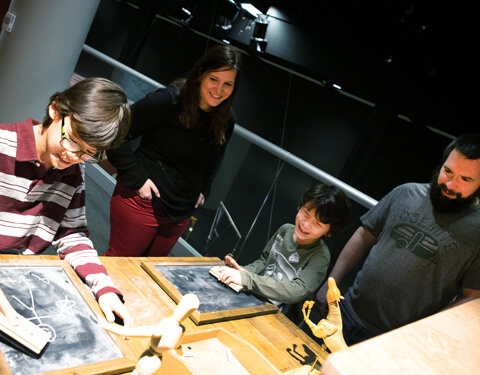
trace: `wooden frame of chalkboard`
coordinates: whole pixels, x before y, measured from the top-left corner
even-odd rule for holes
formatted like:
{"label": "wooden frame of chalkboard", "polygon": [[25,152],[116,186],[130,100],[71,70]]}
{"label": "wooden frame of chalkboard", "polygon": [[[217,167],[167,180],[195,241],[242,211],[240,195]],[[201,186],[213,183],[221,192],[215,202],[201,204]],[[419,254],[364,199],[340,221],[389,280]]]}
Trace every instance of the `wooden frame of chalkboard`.
{"label": "wooden frame of chalkboard", "polygon": [[[80,336],[85,337],[88,329],[94,329],[93,338],[88,342],[86,351],[92,352],[92,358],[86,358],[86,363],[59,369],[43,369],[39,367],[41,373],[45,375],[50,374],[60,375],[76,373],[81,374],[116,374],[130,372],[135,368],[136,362],[135,356],[121,338],[106,332],[99,323],[98,318],[103,317],[103,313],[92,295],[69,264],[63,260],[11,259],[2,259],[0,263],[0,272],[4,273],[8,267],[9,276],[0,278],[0,286],[5,292],[13,288],[19,295],[5,294],[17,311],[26,317],[22,312],[30,314],[29,320],[38,325],[52,334],[52,341],[47,345],[38,358],[34,358],[26,353],[10,347],[9,343],[3,345],[8,348],[5,353],[0,349],[0,374],[11,375],[13,370],[15,374],[23,371],[30,374],[39,372],[34,366],[41,366],[42,361],[46,362],[50,357],[49,350],[56,350],[54,346],[77,348],[80,344]],[[42,310],[41,298],[48,298],[39,293],[51,294],[61,283],[62,293],[69,292],[69,295],[65,294],[62,301],[47,302],[49,306],[56,306],[57,310],[47,317]],[[111,348],[112,356],[124,355],[118,358],[99,360],[100,356],[92,341],[103,339],[104,348]],[[62,357],[67,357],[70,364],[74,363],[75,353],[83,353],[79,350],[70,350]],[[69,325],[74,327],[77,322],[83,323],[78,331],[67,332],[64,336],[64,327]],[[76,319],[74,309],[83,309],[81,318]],[[63,322],[62,329],[58,326]],[[22,371],[14,367],[18,366]],[[89,327],[84,326],[87,322]]]}
{"label": "wooden frame of chalkboard", "polygon": [[209,269],[214,266],[223,265],[223,261],[215,257],[203,257],[181,258],[170,257],[166,258],[147,258],[140,264],[171,298],[178,304],[184,294],[191,293],[196,294],[200,301],[200,308],[189,317],[198,325],[269,314],[278,312],[278,308],[274,305],[259,298],[249,293],[237,292],[218,281],[215,277],[209,274]]}

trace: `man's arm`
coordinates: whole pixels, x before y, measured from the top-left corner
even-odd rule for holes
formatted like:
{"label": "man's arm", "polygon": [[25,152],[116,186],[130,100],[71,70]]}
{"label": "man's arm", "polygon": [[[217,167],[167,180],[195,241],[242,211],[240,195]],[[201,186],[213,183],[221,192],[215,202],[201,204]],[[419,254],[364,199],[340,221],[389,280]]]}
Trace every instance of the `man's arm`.
{"label": "man's arm", "polygon": [[[329,277],[333,277],[338,284],[344,277],[370,250],[376,243],[377,239],[368,229],[363,226],[360,226],[349,240],[340,254]],[[327,308],[326,295],[328,288],[327,282],[325,282],[316,294],[316,307],[321,313],[326,315]]]}
{"label": "man's arm", "polygon": [[480,298],[480,290],[467,288],[463,288],[462,291],[462,297],[457,299],[453,301],[445,307],[442,311],[445,310],[458,306],[464,303],[469,302],[475,299]]}

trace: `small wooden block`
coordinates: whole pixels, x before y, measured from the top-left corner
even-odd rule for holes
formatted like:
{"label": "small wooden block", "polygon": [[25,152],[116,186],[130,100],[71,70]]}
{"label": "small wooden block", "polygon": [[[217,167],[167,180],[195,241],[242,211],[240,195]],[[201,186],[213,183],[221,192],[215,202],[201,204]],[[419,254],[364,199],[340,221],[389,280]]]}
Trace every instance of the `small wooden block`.
{"label": "small wooden block", "polygon": [[39,327],[27,319],[19,315],[17,317],[18,326],[13,326],[4,315],[0,313],[0,331],[2,332],[14,341],[21,344],[36,354],[40,353],[48,342],[50,338],[50,334]]}
{"label": "small wooden block", "polygon": [[[219,277],[219,271],[221,267],[219,266],[215,266],[210,269],[209,272],[211,274],[218,279]],[[243,286],[231,283],[231,284],[228,285],[229,287],[237,292],[240,292],[243,288]]]}

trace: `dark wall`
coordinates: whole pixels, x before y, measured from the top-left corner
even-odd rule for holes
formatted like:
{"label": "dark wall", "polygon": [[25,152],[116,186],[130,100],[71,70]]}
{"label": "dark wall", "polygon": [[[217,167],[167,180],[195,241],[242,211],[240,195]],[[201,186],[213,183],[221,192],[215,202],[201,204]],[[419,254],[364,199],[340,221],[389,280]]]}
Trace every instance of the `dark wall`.
{"label": "dark wall", "polygon": [[[238,124],[351,185],[378,200],[396,185],[410,181],[427,182],[433,169],[440,161],[441,153],[450,140],[429,130],[424,123],[412,123],[398,118],[400,105],[394,94],[384,88],[390,84],[375,73],[378,66],[369,64],[365,54],[353,60],[354,48],[325,36],[311,39],[312,33],[296,25],[294,45],[280,43],[269,33],[272,49],[261,56],[251,51],[246,43],[250,39],[238,31],[228,39],[245,53],[244,71],[235,105]],[[196,1],[196,12],[189,25],[181,24],[155,2],[138,2],[138,9],[122,1],[102,0],[86,42],[90,46],[116,59],[122,60],[138,71],[164,84],[184,75],[204,51],[224,36],[214,25],[218,16],[220,0]],[[219,199],[224,202],[245,240],[241,243],[240,262],[244,264],[256,258],[271,235],[282,223],[293,222],[301,194],[315,181],[309,176],[282,162],[255,146],[244,145],[234,136],[214,186],[214,198],[198,211],[198,221],[189,240],[199,251],[203,251]],[[374,87],[367,96],[372,105],[334,89],[328,83],[331,77],[352,81],[360,88]],[[354,203],[354,216],[348,228],[340,235],[327,241],[334,261],[348,238],[359,224],[359,216],[367,210]],[[85,76],[108,74],[110,69],[98,66],[84,53],[75,71]],[[230,244],[222,247],[222,240],[217,240],[218,248],[214,251],[228,253]],[[151,17],[159,12],[161,18]],[[244,33],[252,31],[244,28]]]}

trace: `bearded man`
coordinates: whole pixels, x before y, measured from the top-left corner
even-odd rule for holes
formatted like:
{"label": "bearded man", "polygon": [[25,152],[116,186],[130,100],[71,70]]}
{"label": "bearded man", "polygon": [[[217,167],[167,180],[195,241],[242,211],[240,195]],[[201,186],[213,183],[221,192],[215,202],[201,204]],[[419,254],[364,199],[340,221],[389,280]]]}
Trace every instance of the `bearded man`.
{"label": "bearded man", "polygon": [[[344,247],[330,275],[338,282],[367,254],[366,260],[341,304],[343,323],[343,332],[347,344],[351,345],[426,317],[442,310],[480,297],[480,134],[466,134],[454,140],[445,150],[442,165],[437,168],[429,184],[410,183],[399,186],[386,195],[378,204],[361,217],[362,224]],[[325,283],[317,292],[316,299],[319,311],[324,315],[326,304],[325,298],[328,287]]]}

